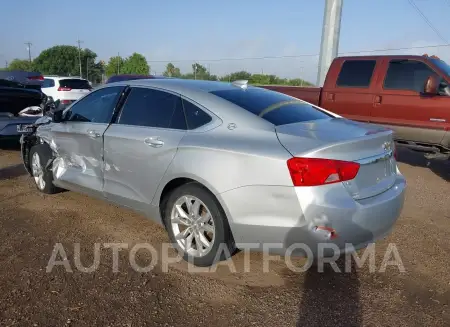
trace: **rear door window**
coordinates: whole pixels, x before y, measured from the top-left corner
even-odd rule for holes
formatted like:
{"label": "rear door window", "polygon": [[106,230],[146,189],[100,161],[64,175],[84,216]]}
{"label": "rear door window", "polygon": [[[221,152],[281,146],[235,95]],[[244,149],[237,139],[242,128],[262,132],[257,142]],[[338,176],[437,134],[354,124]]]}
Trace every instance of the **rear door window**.
{"label": "rear door window", "polygon": [[265,89],[257,88],[249,88],[246,90],[239,89],[233,90],[224,90],[212,91],[211,93],[232,103],[248,111],[277,126],[294,123],[330,118],[333,117],[317,109],[309,104],[281,93]]}
{"label": "rear door window", "polygon": [[182,102],[180,97],[176,95],[162,91],[145,88],[132,88],[122,109],[118,122],[120,124],[140,126],[151,127],[177,129],[186,129],[186,122],[183,110]]}
{"label": "rear door window", "polygon": [[91,87],[88,81],[87,80],[79,79],[63,79],[59,81],[60,87],[64,88],[77,89],[91,89]]}
{"label": "rear door window", "polygon": [[429,66],[422,62],[411,60],[391,60],[385,78],[383,87],[384,89],[407,90],[418,92],[423,91],[426,80],[430,75],[434,74],[434,72]]}
{"label": "rear door window", "polygon": [[351,60],[343,62],[343,64],[337,80],[337,86],[340,87],[368,88],[370,84],[375,66],[377,62],[374,60]]}

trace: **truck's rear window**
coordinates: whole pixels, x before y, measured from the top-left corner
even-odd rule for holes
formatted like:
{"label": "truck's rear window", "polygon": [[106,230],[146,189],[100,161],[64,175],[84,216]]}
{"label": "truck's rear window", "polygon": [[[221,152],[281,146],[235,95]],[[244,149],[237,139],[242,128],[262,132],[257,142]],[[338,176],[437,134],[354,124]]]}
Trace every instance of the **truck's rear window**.
{"label": "truck's rear window", "polygon": [[88,81],[87,80],[79,79],[63,79],[59,81],[60,87],[70,88],[73,89],[91,89],[91,87]]}
{"label": "truck's rear window", "polygon": [[233,90],[226,90],[212,91],[211,93],[232,103],[264,119],[277,126],[294,123],[331,118],[328,114],[318,110],[312,106],[301,101],[281,93],[265,89],[255,88],[249,88],[246,90],[239,89]]}

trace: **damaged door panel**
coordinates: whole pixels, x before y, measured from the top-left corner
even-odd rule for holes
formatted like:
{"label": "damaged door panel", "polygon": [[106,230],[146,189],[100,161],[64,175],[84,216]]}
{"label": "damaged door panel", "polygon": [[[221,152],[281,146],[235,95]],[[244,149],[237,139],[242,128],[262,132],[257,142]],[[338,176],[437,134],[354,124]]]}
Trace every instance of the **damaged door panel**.
{"label": "damaged door panel", "polygon": [[105,88],[95,91],[74,104],[64,114],[63,121],[59,123],[40,126],[35,135],[42,141],[49,144],[55,155],[52,165],[54,177],[54,184],[59,187],[77,190],[86,193],[99,196],[103,194],[103,135],[111,120],[114,109],[124,87],[117,87]]}
{"label": "damaged door panel", "polygon": [[104,182],[104,191],[107,198],[113,202],[137,209],[154,217],[151,213],[151,202],[159,184],[176,153],[179,144],[186,132],[186,124],[181,99],[178,95],[147,88],[132,87],[127,99],[120,113],[116,123],[111,124],[104,134],[104,159],[105,163]]}

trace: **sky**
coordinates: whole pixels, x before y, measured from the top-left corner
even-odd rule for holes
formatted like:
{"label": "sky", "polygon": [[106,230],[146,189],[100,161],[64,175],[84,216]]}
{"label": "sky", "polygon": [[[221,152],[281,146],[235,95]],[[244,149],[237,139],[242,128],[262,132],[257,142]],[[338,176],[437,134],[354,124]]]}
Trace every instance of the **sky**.
{"label": "sky", "polygon": [[[185,73],[193,70],[191,65],[196,61],[208,67],[212,74],[223,75],[234,71],[245,70],[254,73],[275,74],[282,77],[295,78],[300,77],[315,83],[317,76],[317,67],[325,0],[226,0],[134,0],[122,1],[79,0],[75,1],[59,0],[2,0],[2,31],[0,35],[0,65],[15,58],[28,59],[28,51],[25,42],[32,42],[31,53],[34,58],[43,50],[54,45],[77,45],[77,40],[82,39],[82,48],[88,48],[97,53],[99,59],[107,60],[114,55],[128,56],[135,52],[141,53],[147,58],[153,74],[162,74],[167,63],[171,62]],[[417,6],[445,39],[441,39],[410,4],[408,0],[344,0],[339,47],[339,54],[357,51],[414,47],[446,44],[450,37],[446,27],[450,11],[450,0],[413,0]],[[450,47],[379,52],[375,54],[435,54],[450,62]],[[291,58],[258,59],[269,56]],[[291,57],[305,54],[312,55],[303,57]]]}

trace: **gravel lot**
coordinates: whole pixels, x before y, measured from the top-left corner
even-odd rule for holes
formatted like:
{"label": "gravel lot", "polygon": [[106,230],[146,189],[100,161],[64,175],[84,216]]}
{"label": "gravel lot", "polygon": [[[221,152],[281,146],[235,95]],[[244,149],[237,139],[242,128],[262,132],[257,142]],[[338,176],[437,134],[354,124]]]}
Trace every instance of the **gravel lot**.
{"label": "gravel lot", "polygon": [[[450,245],[448,236],[450,232],[450,164],[446,162],[427,162],[423,157],[405,150],[400,151],[400,168],[408,182],[407,200],[402,215],[390,236],[376,244],[376,265],[378,270],[388,243],[395,243],[407,272],[402,273],[395,267],[388,267],[385,273],[370,272],[367,265],[350,273],[336,273],[329,269],[322,273],[312,270],[302,273],[291,272],[281,260],[270,262],[270,272],[263,273],[262,254],[252,253],[250,258],[251,270],[247,273],[243,270],[244,254],[239,252],[233,259],[238,273],[231,273],[226,265],[219,265],[215,273],[189,273],[185,263],[177,263],[170,266],[168,274],[158,264],[151,272],[135,272],[128,262],[129,248],[119,252],[119,272],[113,272],[111,250],[102,248],[99,268],[93,273],[79,272],[74,266],[74,243],[81,243],[81,260],[87,267],[92,263],[94,243],[121,242],[129,243],[148,242],[158,249],[168,240],[164,230],[152,222],[133,212],[72,192],[65,192],[50,196],[39,194],[32,181],[23,171],[18,150],[3,144],[0,154],[0,326],[197,326],[206,324],[215,326],[450,326]],[[47,274],[46,267],[54,246],[58,242],[62,243],[74,272],[67,272],[60,265]],[[151,261],[149,252],[139,251],[136,260],[143,266]]]}

